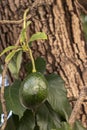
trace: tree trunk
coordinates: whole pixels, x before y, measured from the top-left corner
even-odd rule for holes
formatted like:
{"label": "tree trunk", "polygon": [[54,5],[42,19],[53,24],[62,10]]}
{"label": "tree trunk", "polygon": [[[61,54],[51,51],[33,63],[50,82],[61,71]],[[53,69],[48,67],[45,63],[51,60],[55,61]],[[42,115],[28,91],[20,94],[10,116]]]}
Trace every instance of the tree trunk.
{"label": "tree trunk", "polygon": [[[80,15],[75,0],[45,0],[44,4],[41,6],[33,8],[34,9],[29,12],[33,15],[34,13],[34,17],[31,18],[32,23],[29,29],[28,33],[29,37],[32,33],[39,31],[44,31],[48,36],[48,40],[44,42],[45,41],[40,41],[36,43],[34,43],[32,48],[34,53],[34,57],[40,56],[44,57],[46,59],[47,63],[47,72],[50,73],[54,72],[59,73],[65,82],[65,86],[67,89],[68,95],[66,96],[77,98],[81,89],[85,86],[86,86],[87,82],[84,75],[83,76],[84,71],[86,75],[87,71],[86,66],[87,62],[87,59],[86,44],[84,40],[83,32],[82,31],[82,27],[80,19]],[[33,0],[21,0],[23,1],[17,0],[5,0],[1,1],[0,2],[0,20],[9,20],[7,19],[14,20],[22,19],[24,11],[27,7],[31,7],[32,3]],[[21,23],[20,25],[8,24],[0,24],[0,51],[1,51],[6,47],[11,44],[15,44],[16,41],[20,32],[21,27]],[[83,103],[81,108],[81,112],[79,112],[78,118],[82,121],[83,125],[87,127],[87,102]]]}

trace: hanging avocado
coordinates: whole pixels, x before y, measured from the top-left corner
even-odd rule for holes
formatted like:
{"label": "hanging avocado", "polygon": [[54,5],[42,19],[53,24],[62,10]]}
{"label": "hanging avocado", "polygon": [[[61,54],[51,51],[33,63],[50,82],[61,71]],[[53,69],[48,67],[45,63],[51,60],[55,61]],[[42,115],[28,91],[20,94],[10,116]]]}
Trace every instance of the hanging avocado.
{"label": "hanging avocado", "polygon": [[19,92],[19,96],[21,104],[25,107],[29,109],[32,109],[36,108],[42,103],[46,100],[48,93],[48,84],[44,76],[39,72],[35,72],[33,73],[32,73],[25,78],[21,85]]}

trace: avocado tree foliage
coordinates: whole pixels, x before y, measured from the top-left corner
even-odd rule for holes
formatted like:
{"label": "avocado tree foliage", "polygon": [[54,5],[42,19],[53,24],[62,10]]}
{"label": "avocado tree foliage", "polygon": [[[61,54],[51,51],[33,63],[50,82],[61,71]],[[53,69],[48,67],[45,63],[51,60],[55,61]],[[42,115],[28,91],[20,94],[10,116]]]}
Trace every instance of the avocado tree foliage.
{"label": "avocado tree foliage", "polygon": [[[28,40],[27,33],[27,28],[31,23],[32,25],[31,21],[27,21],[26,18],[28,11],[27,9],[24,14],[24,18],[23,27],[20,36],[20,41],[18,45],[10,46],[4,49],[0,56],[4,55],[7,52],[9,52],[5,59],[5,63],[8,64],[8,68],[10,71],[15,80],[13,82],[11,86],[9,83],[9,86],[5,88],[5,93],[6,107],[8,114],[12,109],[12,114],[10,118],[7,120],[7,124],[5,130],[10,130],[8,129],[17,130],[86,130],[81,124],[78,120],[73,124],[73,128],[69,123],[69,119],[72,112],[72,109],[67,98],[67,92],[64,86],[64,82],[60,76],[54,73],[50,74],[45,74],[46,70],[46,63],[44,59],[40,57],[34,60],[31,47],[33,43],[33,41],[41,39],[47,39],[47,35],[43,32],[38,32],[34,34]],[[26,70],[27,78],[23,79],[23,81],[21,80],[19,76],[19,72],[21,71],[21,64],[23,60],[23,53],[26,53],[31,60],[31,62],[30,63],[30,59],[25,66],[24,64],[24,69]],[[24,95],[23,96],[24,92],[20,90],[21,87],[21,86],[27,88]],[[0,102],[0,114],[3,114],[2,105]],[[47,83],[47,89],[45,89],[45,92],[43,88]],[[20,100],[21,96],[23,99],[21,100],[25,102],[21,104]],[[0,125],[2,129],[2,127],[4,123]],[[41,99],[41,103],[40,101],[38,105],[38,100],[39,102]],[[30,76],[31,78],[29,82],[29,80]],[[44,99],[44,97],[45,93],[46,95]],[[30,88],[27,87],[30,85]],[[31,107],[34,106],[34,109]],[[31,88],[35,87],[34,88],[34,89]],[[20,95],[19,92],[19,90],[20,91]],[[42,100],[45,99],[44,101]]]}

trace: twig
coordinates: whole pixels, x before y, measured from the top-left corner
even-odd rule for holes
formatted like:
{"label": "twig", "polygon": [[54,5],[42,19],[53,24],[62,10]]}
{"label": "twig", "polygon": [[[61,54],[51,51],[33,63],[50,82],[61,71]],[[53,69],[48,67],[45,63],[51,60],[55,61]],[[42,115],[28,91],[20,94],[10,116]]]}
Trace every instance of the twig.
{"label": "twig", "polygon": [[83,103],[85,98],[87,94],[87,88],[86,87],[82,89],[78,99],[77,100],[75,105],[73,109],[69,120],[69,123],[72,127],[74,124],[74,123],[76,120],[77,115],[80,110],[80,108],[82,104]]}
{"label": "twig", "polygon": [[[78,98],[72,97],[68,97],[69,102],[76,102]],[[84,99],[84,102],[87,102],[87,99]]]}
{"label": "twig", "polygon": [[[5,63],[2,74],[2,83],[1,88],[0,97],[2,108],[2,110],[4,114],[4,123],[2,125],[0,130],[4,130],[7,124],[7,116],[6,103],[4,96],[5,84],[5,78],[8,66],[8,63]],[[18,39],[15,45],[17,45],[15,46],[19,45],[20,39],[20,34],[18,38]]]}
{"label": "twig", "polygon": [[76,0],[76,3],[79,9],[82,10],[83,13],[87,14],[87,12],[85,8],[77,1],[79,0]]}
{"label": "twig", "polygon": [[[24,20],[25,19],[22,19],[18,20],[0,20],[0,24],[21,24]],[[32,5],[29,10],[32,12],[34,12],[32,10],[36,8],[37,6],[37,8],[40,7],[40,6],[45,4],[45,2],[43,1],[38,0],[36,1],[32,4]],[[30,15],[32,14],[28,15],[26,20],[29,20],[30,18],[36,16],[34,15]]]}
{"label": "twig", "polygon": [[[0,24],[20,24],[25,20],[23,19],[19,20],[0,20]],[[28,20],[32,17],[34,17],[30,15],[27,17],[27,21]]]}
{"label": "twig", "polygon": [[0,97],[1,95],[1,100],[2,110],[4,114],[4,122],[1,128],[1,130],[4,130],[6,126],[7,122],[7,113],[5,100],[4,96],[4,92],[5,86],[4,88],[5,78],[7,70],[8,63],[7,62],[4,66],[2,74],[2,82],[1,89],[1,93]]}
{"label": "twig", "polygon": [[19,24],[23,22],[23,19],[19,20],[0,20],[0,24]]}

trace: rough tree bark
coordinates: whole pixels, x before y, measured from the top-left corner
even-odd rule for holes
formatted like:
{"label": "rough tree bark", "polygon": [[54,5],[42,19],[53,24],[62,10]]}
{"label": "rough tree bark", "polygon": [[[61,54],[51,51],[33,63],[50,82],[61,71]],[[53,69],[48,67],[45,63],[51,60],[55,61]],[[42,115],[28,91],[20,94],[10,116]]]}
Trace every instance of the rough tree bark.
{"label": "rough tree bark", "polygon": [[[29,36],[34,32],[40,31],[44,31],[48,36],[48,40],[46,42],[40,41],[34,44],[33,45],[32,50],[33,48],[34,55],[35,57],[40,56],[40,55],[46,59],[47,63],[47,72],[50,73],[54,72],[59,73],[65,82],[65,86],[67,89],[68,95],[66,96],[77,98],[81,89],[85,86],[87,85],[85,77],[83,73],[85,72],[85,76],[87,72],[86,65],[87,67],[87,58],[86,43],[85,43],[80,19],[80,15],[78,10],[77,5],[75,0],[45,0],[44,5],[41,6],[30,11],[31,14],[35,14],[35,16],[31,18],[32,23],[30,27],[28,32]],[[9,20],[7,19],[13,20],[17,20],[22,18],[24,10],[31,5],[32,5],[33,0],[1,0],[0,3],[0,20]],[[20,32],[21,27],[21,23],[20,25],[8,24],[0,24],[0,51],[1,51],[6,47],[11,44],[15,44],[16,41]],[[82,121],[83,125],[87,127],[87,101],[82,104],[81,110],[77,118],[78,118]],[[73,105],[76,102],[72,102]]]}

